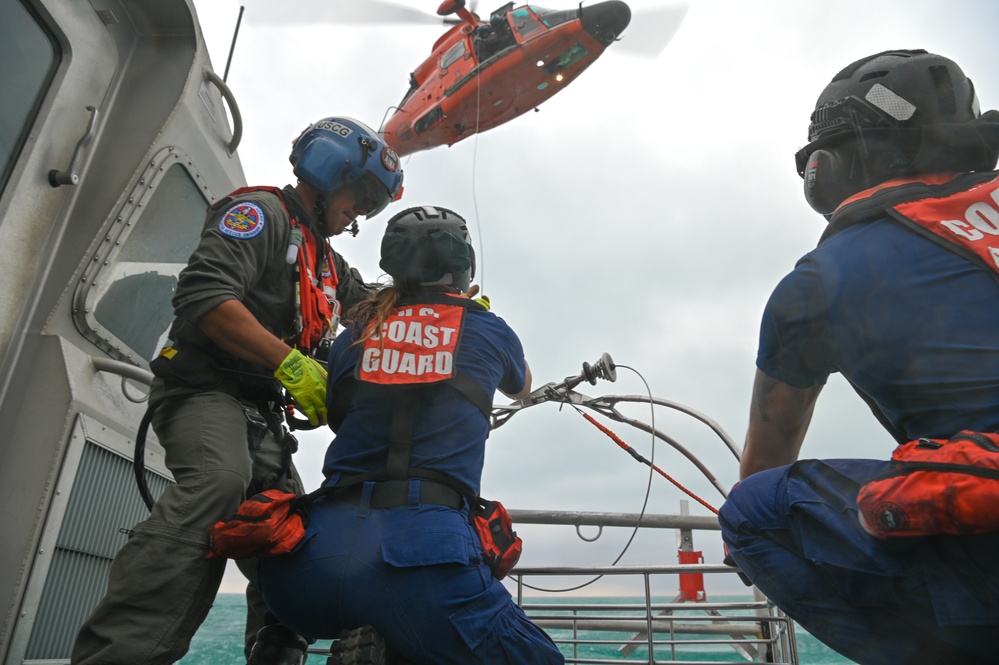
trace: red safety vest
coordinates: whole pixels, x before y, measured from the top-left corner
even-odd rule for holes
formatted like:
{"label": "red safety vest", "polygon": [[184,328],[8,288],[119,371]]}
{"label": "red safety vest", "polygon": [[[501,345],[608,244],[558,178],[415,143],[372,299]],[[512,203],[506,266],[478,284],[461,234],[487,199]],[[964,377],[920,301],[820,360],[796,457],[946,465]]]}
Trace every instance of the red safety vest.
{"label": "red safety vest", "polygon": [[890,209],[903,219],[956,246],[999,273],[999,176],[978,184],[957,193],[944,196],[923,198],[895,205]]}
{"label": "red safety vest", "polygon": [[455,376],[455,362],[465,308],[460,305],[434,303],[407,305],[396,308],[383,324],[380,332],[364,341],[360,362],[357,367],[357,378],[363,381],[384,385],[425,384],[449,380]]}
{"label": "red safety vest", "polygon": [[[257,186],[240,188],[228,196],[236,196],[259,191],[269,192],[278,197],[288,216],[292,229],[291,235],[292,243],[298,245],[297,260],[297,272],[295,278],[296,317],[294,334],[298,337],[295,347],[305,351],[315,351],[323,338],[332,337],[339,322],[341,307],[336,295],[338,280],[331,248],[327,240],[322,242],[322,255],[318,261],[319,244],[316,237],[308,227],[298,222],[291,213],[285,200],[283,191],[277,187]],[[320,276],[314,275],[317,268]]]}

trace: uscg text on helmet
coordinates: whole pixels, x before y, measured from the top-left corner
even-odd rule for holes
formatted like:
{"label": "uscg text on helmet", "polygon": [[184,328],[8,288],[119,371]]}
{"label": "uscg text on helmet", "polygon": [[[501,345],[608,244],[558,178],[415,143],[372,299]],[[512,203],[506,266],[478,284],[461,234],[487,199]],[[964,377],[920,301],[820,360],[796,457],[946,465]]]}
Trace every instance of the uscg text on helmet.
{"label": "uscg text on helmet", "polygon": [[316,128],[331,131],[345,138],[349,136],[353,133],[353,130],[341,123],[324,120],[316,123]]}

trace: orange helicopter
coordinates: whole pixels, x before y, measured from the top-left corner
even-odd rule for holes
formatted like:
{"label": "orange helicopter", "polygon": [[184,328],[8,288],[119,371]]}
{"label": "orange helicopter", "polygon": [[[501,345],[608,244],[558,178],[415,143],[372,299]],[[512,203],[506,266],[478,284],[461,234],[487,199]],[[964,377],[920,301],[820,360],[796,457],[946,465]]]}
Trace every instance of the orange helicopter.
{"label": "orange helicopter", "polygon": [[570,10],[551,10],[532,5],[516,7],[510,2],[493,12],[487,21],[482,21],[465,7],[465,0],[444,0],[437,13],[442,16],[457,15],[461,20],[435,42],[431,55],[410,76],[410,86],[403,99],[381,128],[382,137],[401,155],[454,143],[475,133],[491,129],[535,108],[561,90],[598,58],[629,24],[632,12],[622,0],[610,0]]}
{"label": "orange helicopter", "polygon": [[465,0],[444,0],[434,15],[416,8],[384,0],[302,0],[294,4],[298,11],[289,11],[286,3],[258,0],[254,13],[262,25],[310,23],[413,24],[445,23],[453,26],[435,42],[430,56],[410,74],[410,85],[399,105],[390,107],[379,133],[402,156],[456,142],[502,124],[537,107],[571,83],[614,42],[624,39],[616,50],[626,50],[639,55],[655,57],[664,49],[686,14],[686,4],[674,4],[639,10],[633,23],[631,8],[621,0],[605,0],[571,9],[553,10],[530,4],[515,7],[511,1],[491,13],[485,22],[466,6]]}

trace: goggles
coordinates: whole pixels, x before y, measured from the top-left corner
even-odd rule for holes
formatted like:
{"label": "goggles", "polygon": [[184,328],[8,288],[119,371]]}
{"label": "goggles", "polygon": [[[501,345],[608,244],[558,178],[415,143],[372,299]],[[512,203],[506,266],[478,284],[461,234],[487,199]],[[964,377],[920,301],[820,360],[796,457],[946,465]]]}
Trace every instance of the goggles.
{"label": "goggles", "polygon": [[349,185],[354,194],[357,205],[365,211],[365,217],[369,218],[379,213],[390,203],[391,197],[385,185],[373,174],[366,172],[360,178]]}
{"label": "goggles", "polygon": [[795,153],[796,167],[799,176],[803,177],[809,156],[817,150],[825,148],[837,143],[848,135],[871,130],[888,130],[900,128],[900,121],[888,115],[873,104],[854,96],[836,100],[815,109],[812,114],[808,132],[809,143]]}

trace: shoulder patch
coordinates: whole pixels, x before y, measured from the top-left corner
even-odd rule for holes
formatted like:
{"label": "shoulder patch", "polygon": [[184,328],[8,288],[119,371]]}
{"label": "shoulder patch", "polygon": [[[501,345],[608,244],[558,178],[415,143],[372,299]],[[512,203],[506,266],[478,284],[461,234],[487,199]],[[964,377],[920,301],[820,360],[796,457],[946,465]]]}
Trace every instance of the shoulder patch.
{"label": "shoulder patch", "polygon": [[218,229],[224,235],[241,240],[253,238],[261,233],[265,225],[266,220],[264,212],[260,206],[251,202],[242,202],[230,208],[223,216],[219,223]]}

